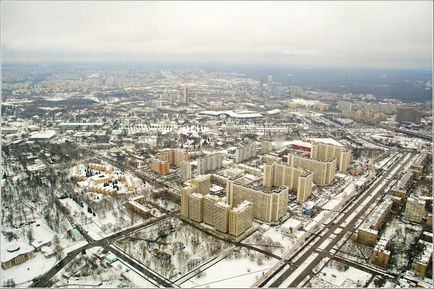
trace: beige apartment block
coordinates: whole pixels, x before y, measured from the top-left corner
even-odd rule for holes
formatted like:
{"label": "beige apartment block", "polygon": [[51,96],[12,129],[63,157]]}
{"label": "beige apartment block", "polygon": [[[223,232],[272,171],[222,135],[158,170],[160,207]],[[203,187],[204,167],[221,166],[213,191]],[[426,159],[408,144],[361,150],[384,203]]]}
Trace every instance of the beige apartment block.
{"label": "beige apartment block", "polygon": [[183,181],[190,180],[192,175],[191,172],[191,163],[187,161],[184,161],[180,163],[180,176]]}
{"label": "beige apartment block", "polygon": [[411,197],[407,199],[404,215],[404,216],[407,220],[419,223],[421,223],[425,213],[425,209],[426,203],[424,200],[421,200],[416,197]]}
{"label": "beige apartment block", "polygon": [[195,178],[191,181],[193,187],[196,187],[196,192],[200,194],[205,195],[209,193],[210,192],[211,184],[211,176],[209,175],[202,175],[204,176],[199,176]]}
{"label": "beige apartment block", "polygon": [[187,186],[182,188],[180,193],[181,197],[181,217],[188,219],[189,217],[189,196],[194,192],[194,188],[191,186]]}
{"label": "beige apartment block", "polygon": [[336,159],[336,164],[338,167],[339,171],[347,171],[350,166],[352,157],[351,152],[346,149],[345,147],[332,144],[317,142],[313,142],[311,150],[311,158],[316,160],[323,161],[327,161],[332,159]]}
{"label": "beige apartment block", "polygon": [[317,185],[322,186],[330,184],[333,180],[335,176],[336,170],[336,159],[329,160],[325,161],[321,161],[313,159],[307,158],[293,154],[288,154],[288,166],[300,168],[311,171],[313,174],[313,180]]}
{"label": "beige apartment block", "polygon": [[306,201],[309,197],[311,195],[313,182],[313,175],[312,173],[300,168],[292,167],[277,163],[273,163],[272,165],[264,165],[264,187],[269,188],[273,186],[282,186],[280,185],[288,186],[289,190],[296,191],[297,195],[297,201],[302,202]]}
{"label": "beige apartment block", "polygon": [[253,214],[252,203],[247,201],[244,201],[234,208],[229,211],[229,234],[233,236],[237,237],[241,235],[249,229],[252,225]]}
{"label": "beige apartment block", "polygon": [[208,194],[204,196],[203,201],[203,222],[211,226],[214,226],[216,221],[215,206],[216,203],[220,201],[220,198],[217,196]]}
{"label": "beige apartment block", "polygon": [[233,208],[246,200],[252,203],[253,207],[253,217],[266,222],[277,221],[285,215],[287,211],[288,195],[288,187],[286,186],[275,187],[267,191],[265,187],[263,191],[252,188],[243,186],[228,180],[226,189],[228,202]]}
{"label": "beige apartment block", "polygon": [[214,204],[214,209],[215,219],[214,226],[215,230],[220,231],[218,232],[226,233],[228,232],[229,222],[229,217],[230,205],[220,201]]}
{"label": "beige apartment block", "polygon": [[203,195],[197,193],[193,193],[189,195],[189,219],[190,219],[199,223],[203,221]]}

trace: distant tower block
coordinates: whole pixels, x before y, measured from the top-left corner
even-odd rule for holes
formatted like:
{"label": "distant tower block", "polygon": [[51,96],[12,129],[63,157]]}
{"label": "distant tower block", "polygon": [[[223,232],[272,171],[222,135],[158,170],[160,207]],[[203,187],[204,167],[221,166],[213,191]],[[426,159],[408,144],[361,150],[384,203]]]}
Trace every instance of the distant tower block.
{"label": "distant tower block", "polygon": [[183,102],[187,103],[188,101],[188,88],[184,87],[183,100]]}

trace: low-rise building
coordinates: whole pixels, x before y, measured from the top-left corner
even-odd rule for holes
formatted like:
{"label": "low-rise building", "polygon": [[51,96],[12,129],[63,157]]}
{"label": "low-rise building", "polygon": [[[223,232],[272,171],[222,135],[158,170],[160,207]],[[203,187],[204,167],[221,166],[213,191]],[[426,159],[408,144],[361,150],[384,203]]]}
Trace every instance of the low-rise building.
{"label": "low-rise building", "polygon": [[34,256],[33,252],[35,248],[30,245],[22,242],[15,242],[6,246],[5,249],[2,245],[1,254],[1,265],[2,269],[8,269],[16,265],[18,265],[26,261]]}
{"label": "low-rise building", "polygon": [[139,215],[145,219],[148,219],[153,216],[150,209],[145,206],[144,205],[145,201],[145,197],[143,196],[138,196],[128,200],[127,206],[135,213]]}

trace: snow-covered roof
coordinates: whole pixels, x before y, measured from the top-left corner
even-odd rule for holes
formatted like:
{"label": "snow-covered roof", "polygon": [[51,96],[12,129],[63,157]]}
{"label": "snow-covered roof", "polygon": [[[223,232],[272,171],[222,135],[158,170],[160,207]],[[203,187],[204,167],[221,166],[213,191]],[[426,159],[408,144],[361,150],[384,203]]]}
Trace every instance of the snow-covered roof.
{"label": "snow-covered roof", "polygon": [[46,131],[41,131],[35,132],[30,135],[30,139],[32,140],[43,139],[50,139],[56,135],[56,132],[53,130],[48,130]]}
{"label": "snow-covered roof", "polygon": [[313,141],[318,143],[322,143],[331,144],[337,146],[343,146],[343,145],[334,139],[330,138],[310,138],[309,141]]}
{"label": "snow-covered roof", "polygon": [[20,255],[25,254],[26,254],[33,251],[34,247],[30,245],[23,242],[13,242],[8,245],[4,244],[2,244],[1,253],[1,260],[2,262],[6,262],[11,260]]}
{"label": "snow-covered roof", "polygon": [[274,110],[267,111],[266,114],[271,115],[277,114],[281,112],[281,110],[279,109],[272,109]]}
{"label": "snow-covered roof", "polygon": [[236,112],[232,110],[228,110],[224,111],[202,111],[198,113],[204,115],[217,116],[222,115],[224,114],[230,116],[228,117],[237,118],[259,118],[263,117],[261,113],[250,111],[240,111]]}

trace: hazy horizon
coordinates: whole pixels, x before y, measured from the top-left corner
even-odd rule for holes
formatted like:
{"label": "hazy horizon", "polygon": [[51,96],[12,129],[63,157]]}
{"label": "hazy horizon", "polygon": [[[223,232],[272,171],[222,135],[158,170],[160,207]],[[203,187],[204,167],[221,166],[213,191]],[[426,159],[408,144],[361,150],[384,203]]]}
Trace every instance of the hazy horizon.
{"label": "hazy horizon", "polygon": [[220,65],[257,65],[307,67],[403,69],[432,70],[432,1],[360,2],[58,2],[22,2],[2,1],[2,62],[7,63],[52,62],[153,63],[205,65],[214,63]]}

